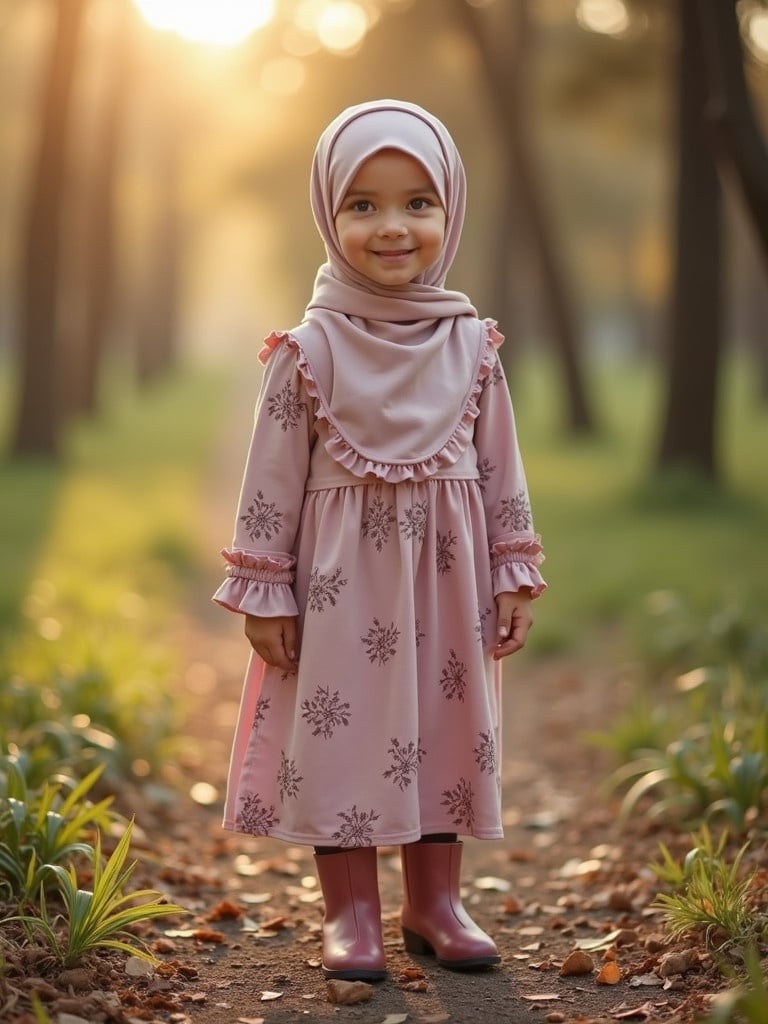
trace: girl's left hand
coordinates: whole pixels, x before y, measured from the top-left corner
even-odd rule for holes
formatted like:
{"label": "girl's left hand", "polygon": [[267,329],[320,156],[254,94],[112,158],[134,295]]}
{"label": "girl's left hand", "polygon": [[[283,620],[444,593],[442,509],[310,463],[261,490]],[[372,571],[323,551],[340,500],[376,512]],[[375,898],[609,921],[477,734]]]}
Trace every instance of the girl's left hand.
{"label": "girl's left hand", "polygon": [[532,600],[528,589],[515,592],[503,592],[496,595],[497,615],[497,640],[492,654],[493,660],[499,660],[521,649],[524,645],[533,620],[531,609]]}

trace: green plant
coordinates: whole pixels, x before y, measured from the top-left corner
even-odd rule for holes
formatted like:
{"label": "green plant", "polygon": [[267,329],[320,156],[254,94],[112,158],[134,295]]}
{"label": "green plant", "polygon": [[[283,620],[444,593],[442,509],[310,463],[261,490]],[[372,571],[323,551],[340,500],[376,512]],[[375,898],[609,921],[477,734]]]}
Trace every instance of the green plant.
{"label": "green plant", "polygon": [[46,782],[40,791],[30,789],[17,759],[11,755],[2,758],[2,772],[0,776],[0,887],[4,886],[17,901],[24,902],[36,899],[44,884],[50,867],[69,860],[77,853],[91,855],[92,847],[83,839],[90,829],[110,824],[109,808],[113,800],[110,796],[94,804],[85,799],[103,771],[99,765],[78,783],[68,778],[54,784]]}
{"label": "green plant", "polygon": [[768,970],[762,966],[757,950],[752,946],[745,955],[746,976],[735,984],[733,988],[717,996],[713,1007],[703,1024],[764,1024],[768,1019]]}
{"label": "green plant", "polygon": [[164,895],[150,888],[128,893],[124,891],[136,866],[136,862],[127,863],[133,823],[131,821],[109,859],[103,861],[100,832],[96,836],[92,890],[79,888],[75,866],[47,865],[48,870],[55,875],[65,912],[66,934],[63,938],[58,934],[49,915],[46,897],[41,895],[41,916],[20,915],[13,919],[21,921],[30,931],[41,933],[56,957],[66,967],[77,963],[86,953],[99,948],[118,949],[154,962],[154,958],[142,941],[135,936],[123,938],[132,926],[151,919],[185,912],[181,906],[165,902]]}
{"label": "green plant", "polygon": [[708,827],[704,825],[699,831],[692,834],[694,845],[680,862],[673,857],[666,844],[660,842],[659,847],[662,858],[661,863],[654,863],[649,866],[658,879],[671,888],[679,889],[691,878],[694,862],[702,860],[708,864],[722,858],[729,838],[727,830],[722,832],[716,845]]}
{"label": "green plant", "polygon": [[[704,930],[706,945],[719,949],[733,945],[746,945],[762,932],[766,922],[749,904],[748,895],[755,876],[755,869],[744,874],[740,867],[749,843],[740,848],[732,863],[728,864],[721,854],[698,849],[690,855],[677,893],[659,893],[651,906],[664,912],[666,928],[674,939],[693,931]],[[722,851],[722,843],[717,849]]]}

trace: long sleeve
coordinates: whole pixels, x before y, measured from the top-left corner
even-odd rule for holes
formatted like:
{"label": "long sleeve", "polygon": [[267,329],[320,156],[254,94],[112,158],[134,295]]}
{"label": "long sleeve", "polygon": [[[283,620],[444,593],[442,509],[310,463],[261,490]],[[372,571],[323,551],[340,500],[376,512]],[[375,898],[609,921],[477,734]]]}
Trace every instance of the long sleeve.
{"label": "long sleeve", "polygon": [[490,549],[494,594],[529,587],[533,597],[538,597],[547,586],[539,571],[539,566],[543,560],[540,538],[534,531],[526,478],[517,439],[513,408],[503,371],[497,354],[494,367],[483,383],[483,390],[479,400],[480,413],[476,422],[474,440],[477,454]]}
{"label": "long sleeve", "polygon": [[254,427],[240,494],[232,546],[222,551],[227,567],[227,578],[212,597],[214,601],[231,611],[269,617],[298,614],[292,587],[295,576],[294,544],[298,530],[314,434],[313,400],[308,394],[297,364],[295,352],[287,345],[281,343],[272,352],[267,364],[256,408]]}

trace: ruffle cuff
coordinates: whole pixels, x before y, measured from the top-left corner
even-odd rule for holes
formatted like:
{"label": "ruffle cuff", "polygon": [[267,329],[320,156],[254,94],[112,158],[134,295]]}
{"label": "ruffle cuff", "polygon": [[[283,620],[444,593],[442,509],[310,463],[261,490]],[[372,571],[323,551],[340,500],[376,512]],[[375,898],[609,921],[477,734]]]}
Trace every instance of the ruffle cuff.
{"label": "ruffle cuff", "polygon": [[387,483],[400,483],[407,480],[419,482],[430,478],[439,470],[456,464],[473,438],[474,423],[479,414],[479,402],[486,380],[496,367],[496,352],[504,340],[495,320],[485,319],[486,343],[480,358],[477,373],[460,418],[452,433],[438,451],[417,462],[377,462],[356,449],[337,429],[324,405],[308,361],[296,338],[288,332],[274,332],[266,338],[258,358],[265,364],[274,350],[284,342],[297,352],[297,366],[309,395],[318,401],[317,417],[327,421],[328,437],[325,443],[326,449],[334,461],[359,478],[371,475]]}
{"label": "ruffle cuff", "polygon": [[523,588],[529,588],[533,599],[539,597],[548,586],[538,570],[544,559],[539,535],[527,534],[521,535],[517,534],[502,538],[494,542],[490,548],[493,591],[494,595],[504,592],[515,592]]}
{"label": "ruffle cuff", "polygon": [[295,577],[295,558],[287,554],[246,552],[239,549],[224,549],[221,553],[228,565],[226,571],[227,578],[212,597],[213,601],[231,611],[263,617],[297,616],[298,610],[292,588]]}

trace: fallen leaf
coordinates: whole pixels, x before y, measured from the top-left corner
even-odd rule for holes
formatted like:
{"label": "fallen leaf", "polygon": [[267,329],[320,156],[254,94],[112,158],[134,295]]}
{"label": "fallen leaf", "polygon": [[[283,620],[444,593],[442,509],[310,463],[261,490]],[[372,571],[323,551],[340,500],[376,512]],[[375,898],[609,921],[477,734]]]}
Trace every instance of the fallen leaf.
{"label": "fallen leaf", "polygon": [[380,1024],[404,1024],[408,1019],[408,1013],[404,1014],[388,1014]]}
{"label": "fallen leaf", "polygon": [[586,951],[596,951],[604,949],[614,944],[617,938],[621,933],[623,929],[616,929],[597,939],[590,939],[586,938],[577,940],[575,944],[577,948]]}
{"label": "fallen leaf", "polygon": [[143,958],[136,956],[129,956],[125,963],[125,973],[130,977],[138,978],[139,977],[151,977],[154,973],[154,968],[152,963]]}
{"label": "fallen leaf", "polygon": [[522,995],[522,999],[532,1002],[555,1001],[560,1000],[560,995],[557,993],[540,993],[542,994],[526,995]]}
{"label": "fallen leaf", "polygon": [[611,1015],[617,1020],[638,1020],[645,1021],[652,1020],[656,1012],[654,1005],[650,1001],[640,1006],[620,1011],[616,1011]]}
{"label": "fallen leaf", "polygon": [[637,975],[631,978],[629,982],[630,987],[659,987],[663,985],[663,979],[654,973],[648,973],[641,975]]}
{"label": "fallen leaf", "polygon": [[398,977],[398,981],[407,981],[421,979],[425,978],[425,975],[422,969],[418,967],[408,967],[401,971]]}
{"label": "fallen leaf", "polygon": [[420,992],[428,992],[428,981],[424,979],[401,983],[398,987],[403,991]]}
{"label": "fallen leaf", "polygon": [[503,905],[503,912],[510,915],[515,915],[521,913],[523,909],[523,905],[516,896],[510,894],[506,899]]}
{"label": "fallen leaf", "polygon": [[594,964],[591,957],[585,952],[579,949],[574,949],[568,956],[561,966],[559,973],[561,977],[573,976],[591,974],[594,969]]}
{"label": "fallen leaf", "polygon": [[67,1013],[59,1013],[57,1017],[57,1024],[90,1024],[87,1020],[79,1016]]}
{"label": "fallen leaf", "polygon": [[621,971],[617,963],[613,961],[608,961],[599,972],[596,978],[596,984],[601,985],[613,985],[618,983],[621,979]]}
{"label": "fallen leaf", "polygon": [[238,919],[243,916],[243,912],[241,908],[232,902],[227,900],[223,900],[213,907],[210,912],[206,915],[205,919],[210,922],[227,919]]}
{"label": "fallen leaf", "polygon": [[209,943],[222,944],[226,943],[227,939],[224,933],[211,929],[199,928],[194,931],[193,938],[197,941]]}
{"label": "fallen leaf", "polygon": [[373,985],[360,981],[348,981],[333,979],[326,983],[329,1002],[344,1005],[350,1005],[369,1001],[374,993]]}
{"label": "fallen leaf", "polygon": [[545,1016],[545,1021],[549,1024],[564,1024],[566,1017],[561,1011],[552,1011]]}
{"label": "fallen leaf", "polygon": [[475,879],[474,884],[476,888],[486,891],[508,892],[511,888],[510,882],[504,879],[493,876],[482,876]]}
{"label": "fallen leaf", "polygon": [[265,1018],[261,1017],[241,1017],[237,1019],[236,1024],[265,1024]]}
{"label": "fallen leaf", "polygon": [[278,999],[282,997],[284,993],[283,992],[267,991],[261,991],[260,1001],[272,1001]]}
{"label": "fallen leaf", "polygon": [[281,930],[289,926],[288,925],[285,916],[279,916],[262,923],[261,928],[264,930],[274,931]]}

